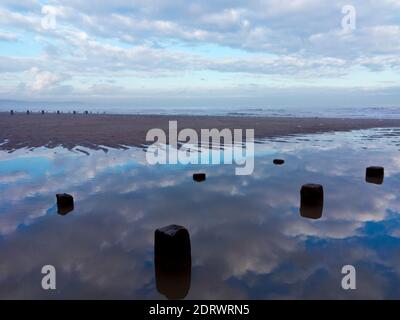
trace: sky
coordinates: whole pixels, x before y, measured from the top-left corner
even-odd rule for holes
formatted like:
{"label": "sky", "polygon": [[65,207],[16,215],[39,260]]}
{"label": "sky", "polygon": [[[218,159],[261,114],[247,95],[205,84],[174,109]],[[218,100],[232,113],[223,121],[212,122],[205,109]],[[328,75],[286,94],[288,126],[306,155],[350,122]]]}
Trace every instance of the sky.
{"label": "sky", "polygon": [[107,105],[146,106],[168,108],[175,106],[194,107],[221,107],[238,106],[273,107],[306,106],[321,107],[400,106],[400,0],[350,0],[340,1],[318,0],[232,0],[228,1],[148,0],[94,0],[90,1],[72,0],[2,0],[0,4],[0,100],[49,101],[75,101]]}

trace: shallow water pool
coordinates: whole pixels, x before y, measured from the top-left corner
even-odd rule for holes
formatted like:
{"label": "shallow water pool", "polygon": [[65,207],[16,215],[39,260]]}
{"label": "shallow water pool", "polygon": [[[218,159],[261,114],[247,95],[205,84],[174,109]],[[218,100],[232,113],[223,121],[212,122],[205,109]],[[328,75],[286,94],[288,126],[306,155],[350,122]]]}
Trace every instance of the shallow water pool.
{"label": "shallow water pool", "polygon": [[[376,129],[341,133],[316,134],[263,140],[255,146],[255,170],[251,176],[235,176],[233,165],[168,165],[148,166],[143,149],[96,151],[80,148],[70,151],[60,148],[52,149],[18,150],[12,153],[0,152],[0,298],[45,299],[107,299],[148,299],[169,297],[168,288],[160,292],[154,264],[154,232],[158,228],[173,224],[183,225],[189,231],[191,246],[191,267],[185,278],[187,290],[183,295],[188,299],[250,299],[325,298],[330,299],[373,298],[400,299],[400,129]],[[324,203],[322,217],[318,220],[305,218],[299,215],[300,189],[304,183],[318,183],[324,186]],[[57,272],[57,289],[46,291],[41,288],[43,265],[53,265]],[[64,192],[74,195],[74,210],[65,215],[58,214],[55,194]],[[385,166],[384,182],[380,185],[365,182],[365,168],[372,165]],[[357,290],[342,290],[343,265],[352,265],[356,268]],[[207,173],[206,181],[199,183],[193,181],[192,174],[200,171]],[[271,162],[275,158],[285,159],[285,165],[277,166]]]}

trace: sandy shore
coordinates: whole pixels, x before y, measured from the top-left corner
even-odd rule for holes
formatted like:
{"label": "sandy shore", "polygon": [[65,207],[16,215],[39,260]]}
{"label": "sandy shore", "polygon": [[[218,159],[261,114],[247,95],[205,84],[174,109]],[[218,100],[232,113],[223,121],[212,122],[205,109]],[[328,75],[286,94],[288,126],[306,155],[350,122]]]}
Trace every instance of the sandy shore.
{"label": "sandy shore", "polygon": [[97,149],[99,145],[115,148],[120,148],[124,146],[141,146],[146,143],[145,138],[148,130],[154,128],[161,128],[167,132],[169,120],[178,120],[178,129],[191,128],[199,132],[200,129],[222,128],[239,129],[255,129],[255,138],[262,138],[295,134],[316,133],[332,131],[343,131],[382,127],[400,127],[400,119],[347,119],[325,118],[300,118],[250,117],[184,116],[134,115],[106,115],[38,114],[19,114],[11,115],[7,113],[0,113],[0,141],[8,141],[0,146],[1,150],[13,150],[26,147],[32,148],[44,146],[51,147],[62,146],[70,149],[79,146]]}

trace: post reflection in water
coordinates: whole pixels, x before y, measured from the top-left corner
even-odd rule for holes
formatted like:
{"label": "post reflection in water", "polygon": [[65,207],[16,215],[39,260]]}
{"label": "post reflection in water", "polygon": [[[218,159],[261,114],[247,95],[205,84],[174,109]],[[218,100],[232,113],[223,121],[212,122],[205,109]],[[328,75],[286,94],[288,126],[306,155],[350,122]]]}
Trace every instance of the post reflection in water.
{"label": "post reflection in water", "polygon": [[[178,299],[341,299],[400,298],[400,196],[398,189],[400,182],[400,132],[389,128],[340,133],[332,133],[269,139],[255,146],[255,170],[251,176],[235,176],[235,166],[169,165],[149,166],[141,149],[96,151],[81,147],[71,151],[59,148],[51,149],[17,150],[12,153],[0,152],[0,299],[157,299],[161,298]],[[57,293],[41,289],[41,267],[52,264],[57,270]],[[69,212],[54,205],[57,190],[70,193],[76,201],[74,211],[65,217],[57,215]],[[365,182],[365,169],[373,164],[385,167],[385,183],[379,186]],[[343,290],[341,268],[345,265],[353,265],[357,271],[357,290]],[[316,186],[311,198],[319,201],[307,201],[307,194],[301,199],[300,187],[309,182],[318,182],[323,190]],[[213,183],[194,183],[192,176],[205,171]],[[277,168],[272,159],[285,159],[285,164]]]}
{"label": "post reflection in water", "polygon": [[184,299],[189,292],[191,279],[191,248],[189,232],[184,227],[176,225],[171,225],[156,230],[155,233],[154,254],[154,258],[156,281],[156,286],[158,291],[169,299]]}

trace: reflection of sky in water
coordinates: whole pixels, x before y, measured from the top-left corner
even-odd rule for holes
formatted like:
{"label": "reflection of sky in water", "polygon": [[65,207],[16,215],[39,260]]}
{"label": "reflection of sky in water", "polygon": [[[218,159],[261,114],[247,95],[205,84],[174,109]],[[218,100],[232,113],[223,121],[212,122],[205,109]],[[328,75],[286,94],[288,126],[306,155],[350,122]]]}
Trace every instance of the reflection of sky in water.
{"label": "reflection of sky in water", "polygon": [[[0,298],[162,298],[155,286],[153,255],[154,229],[171,224],[183,225],[189,230],[192,250],[191,286],[188,298],[400,298],[400,204],[398,188],[400,180],[399,132],[388,130],[368,130],[349,133],[333,133],[274,139],[256,145],[255,172],[250,176],[234,176],[234,166],[145,166],[145,153],[141,150],[90,151],[91,155],[59,149],[20,150],[13,153],[0,152]],[[308,220],[299,216],[299,192],[301,185],[310,182],[323,184],[325,193],[324,211],[321,220]],[[57,292],[47,292],[41,289],[41,266],[52,263],[57,269]],[[75,210],[64,217],[56,214],[55,193],[73,193],[75,200]],[[357,270],[357,291],[341,290],[341,266],[353,264]],[[370,165],[385,166],[384,185],[365,184],[365,168]],[[192,181],[192,173],[200,170],[207,172],[207,180],[200,184]],[[283,157],[286,161],[285,166],[273,166],[273,157]]]}

